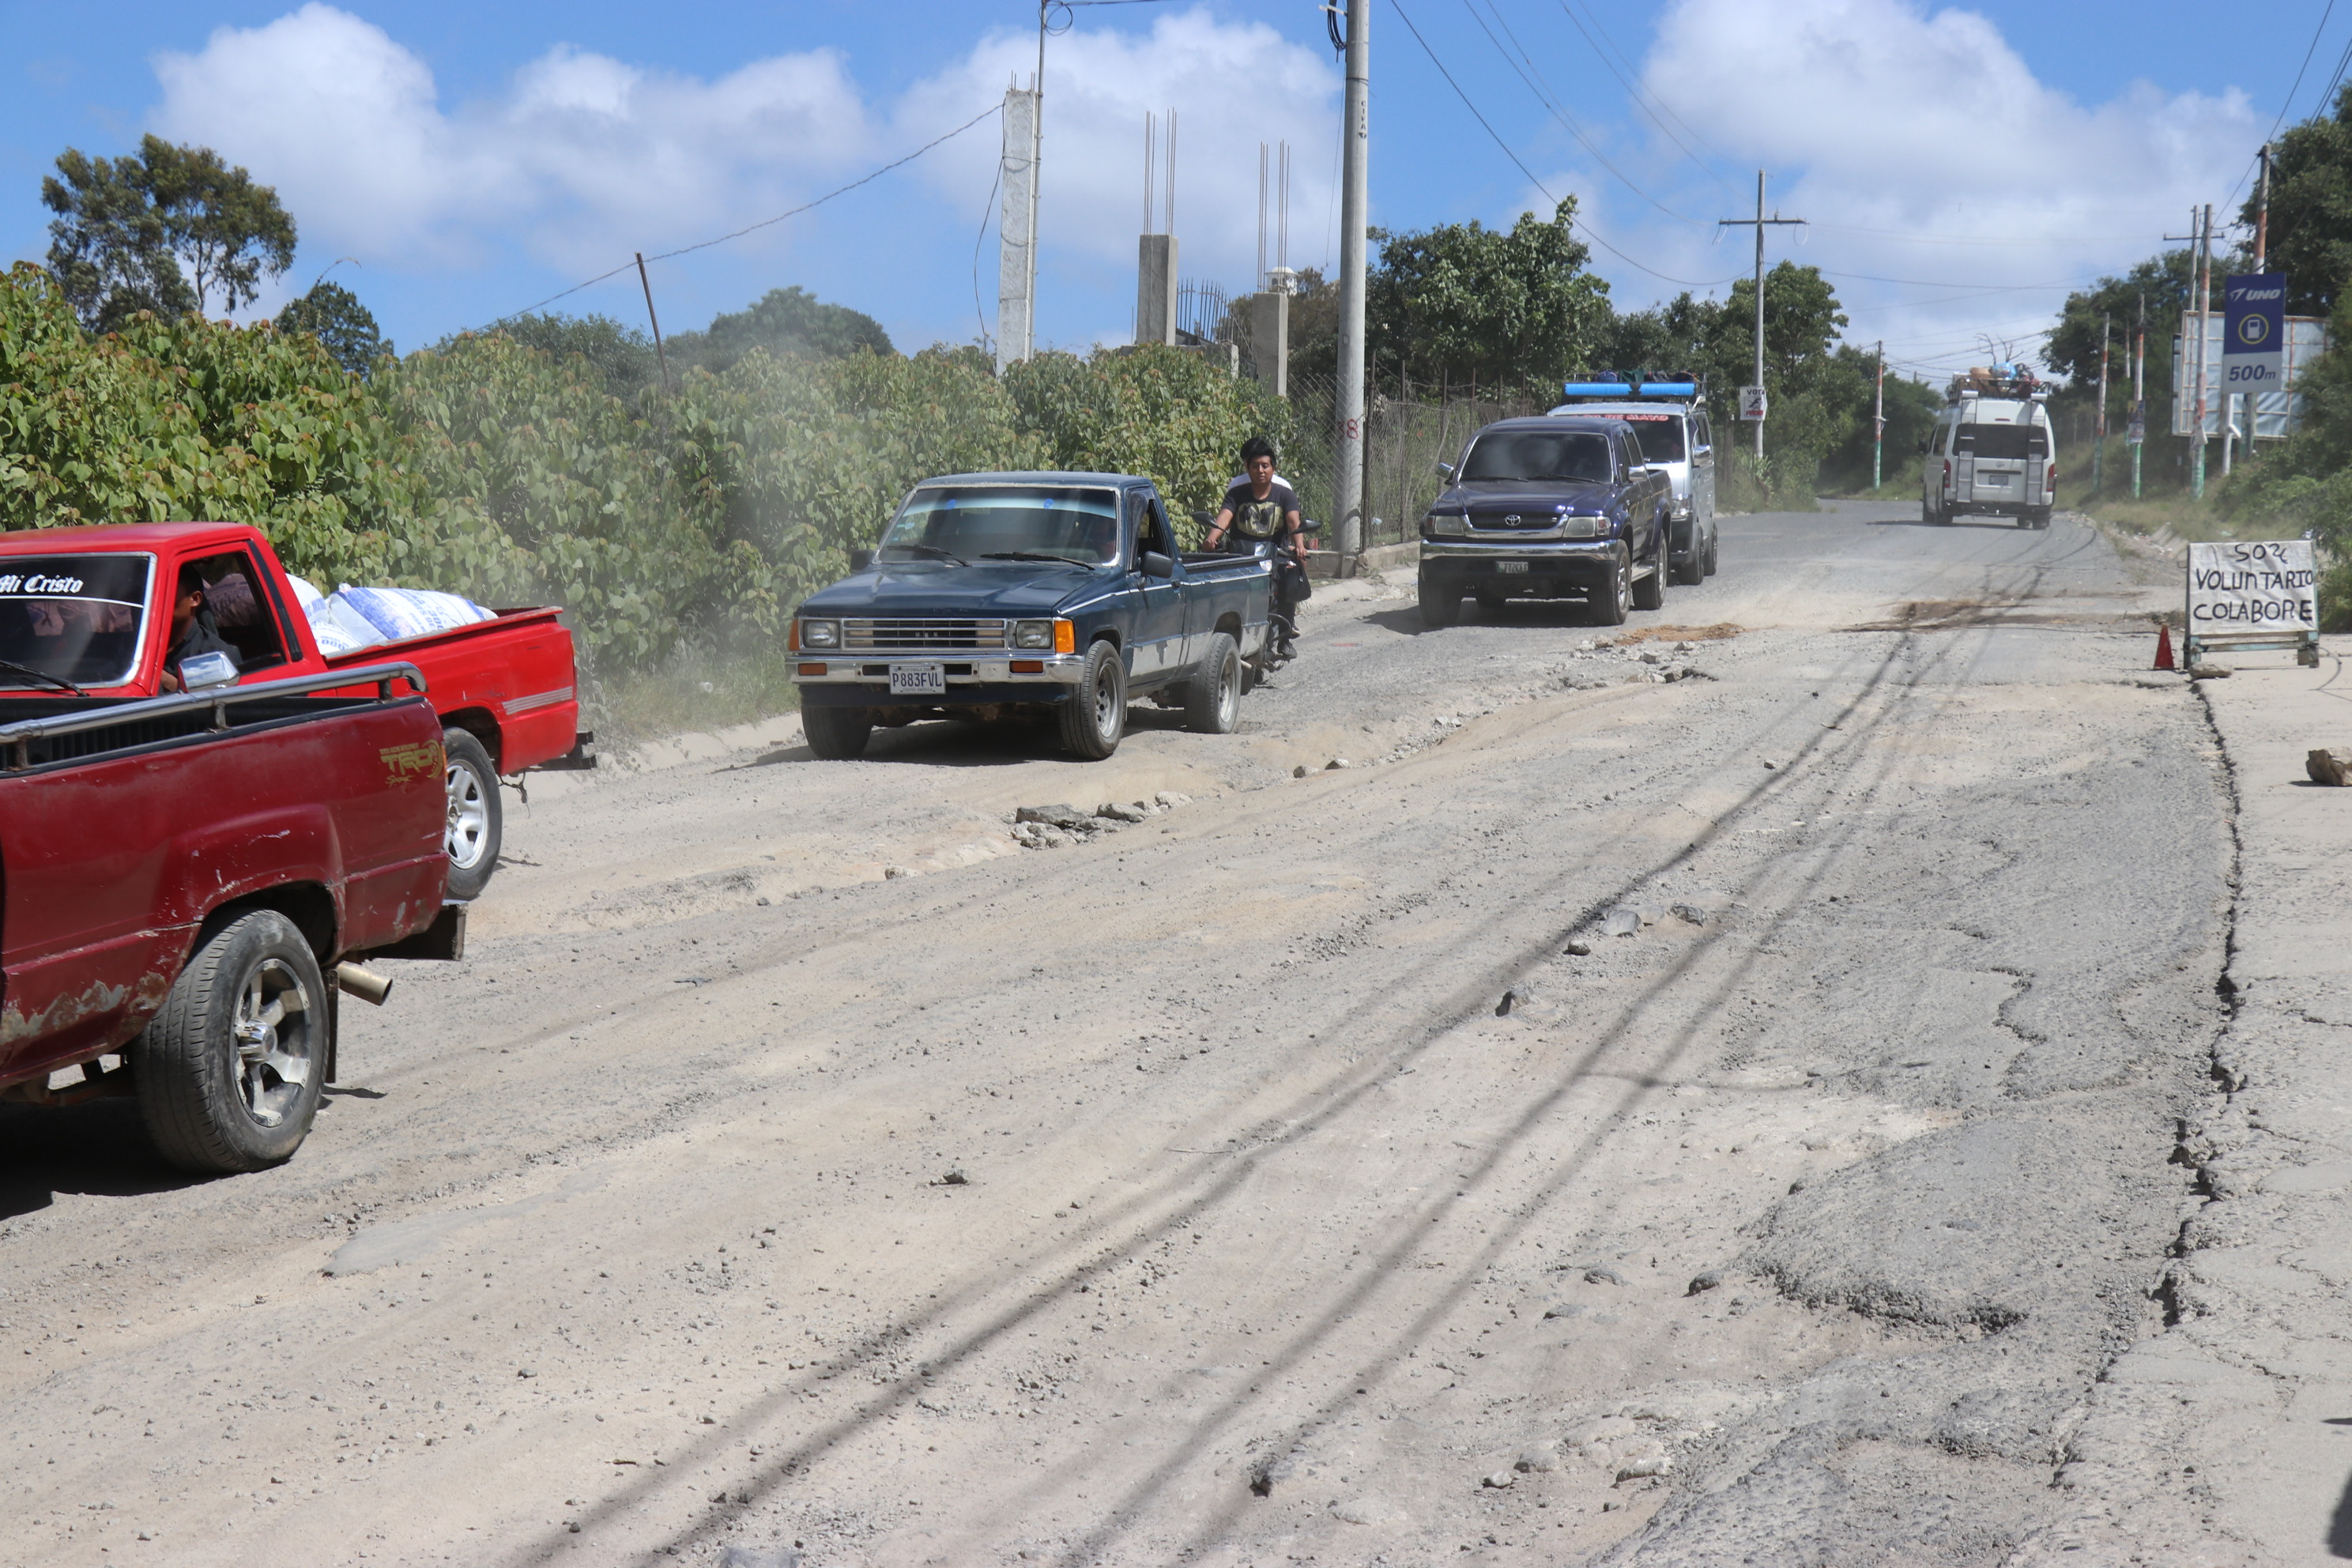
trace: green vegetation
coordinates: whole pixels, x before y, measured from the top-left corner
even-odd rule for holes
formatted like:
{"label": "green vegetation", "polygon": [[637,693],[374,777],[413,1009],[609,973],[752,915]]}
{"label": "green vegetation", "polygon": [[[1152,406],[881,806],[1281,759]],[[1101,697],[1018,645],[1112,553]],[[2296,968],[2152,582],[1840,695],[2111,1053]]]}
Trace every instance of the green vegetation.
{"label": "green vegetation", "polygon": [[1255,391],[1176,349],[1042,356],[1000,383],[973,349],[796,358],[754,344],[718,374],[689,366],[671,394],[652,378],[618,395],[617,353],[551,352],[528,339],[623,350],[627,335],[609,323],[505,326],[354,373],[314,333],[136,312],[116,332],[91,334],[47,272],[21,264],[0,281],[0,527],[191,518],[251,522],[267,532],[290,568],[331,588],[343,581],[447,588],[493,605],[563,604],[593,679],[659,714],[664,689],[686,694],[676,712],[743,683],[709,673],[720,665],[751,672],[770,710],[787,701],[774,652],[793,605],[847,570],[848,551],[871,542],[908,487],[929,473],[1020,467],[1083,467],[1150,474],[1180,511],[1214,504],[1245,437],[1282,424]]}
{"label": "green vegetation", "polygon": [[310,334],[343,369],[365,378],[377,359],[396,352],[391,341],[383,337],[372,312],[349,289],[322,279],[304,295],[286,305],[273,321],[280,334]]}
{"label": "green vegetation", "polygon": [[61,177],[45,177],[40,196],[56,216],[50,224],[50,267],[83,322],[97,331],[112,330],[143,310],[168,316],[215,308],[230,312],[256,298],[262,271],[278,277],[290,265],[296,247],[296,227],[270,187],[257,185],[243,167],[230,167],[211,149],[174,145],[149,133],[134,156],[93,159],[70,148],[56,161]]}

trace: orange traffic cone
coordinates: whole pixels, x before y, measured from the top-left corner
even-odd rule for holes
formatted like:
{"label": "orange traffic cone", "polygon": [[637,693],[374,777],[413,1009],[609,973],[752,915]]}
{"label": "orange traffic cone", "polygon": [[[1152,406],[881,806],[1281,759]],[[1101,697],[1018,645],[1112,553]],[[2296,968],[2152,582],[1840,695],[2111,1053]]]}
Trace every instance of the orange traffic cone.
{"label": "orange traffic cone", "polygon": [[2174,670],[2177,667],[2168,623],[2159,623],[2159,637],[2153,668],[2157,670]]}

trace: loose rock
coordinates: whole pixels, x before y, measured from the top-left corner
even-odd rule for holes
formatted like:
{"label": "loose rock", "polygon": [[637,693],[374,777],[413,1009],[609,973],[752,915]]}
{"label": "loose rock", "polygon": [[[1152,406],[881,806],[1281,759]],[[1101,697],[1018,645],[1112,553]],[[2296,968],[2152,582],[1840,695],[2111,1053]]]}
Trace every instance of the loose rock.
{"label": "loose rock", "polygon": [[1084,830],[1090,819],[1087,814],[1067,804],[1019,807],[1014,814],[1015,823],[1034,823],[1071,830]]}
{"label": "loose rock", "polygon": [[2315,749],[2308,752],[2306,759],[2306,773],[2313,783],[2332,786],[2344,786],[2352,777],[2352,750],[2334,749]]}
{"label": "loose rock", "polygon": [[1155,804],[1164,810],[1170,810],[1189,804],[1192,797],[1178,792],[1163,791],[1157,793],[1154,798]]}
{"label": "loose rock", "polygon": [[909,869],[904,866],[892,865],[884,867],[885,879],[898,879],[911,875]]}
{"label": "loose rock", "polygon": [[1547,1308],[1544,1313],[1545,1320],[1575,1316],[1586,1311],[1584,1305],[1574,1303],[1559,1302],[1553,1304]]}
{"label": "loose rock", "polygon": [[1292,775],[1296,779],[1302,779],[1308,776],[1309,769],[1304,764],[1299,764],[1294,768]]}
{"label": "loose rock", "polygon": [[1707,1270],[1693,1278],[1686,1288],[1686,1295],[1695,1296],[1717,1288],[1722,1283],[1722,1275],[1720,1270]]}
{"label": "loose rock", "polygon": [[1591,943],[1584,939],[1579,938],[1570,940],[1564,949],[1566,954],[1575,956],[1589,956],[1592,951]]}
{"label": "loose rock", "polygon": [[1515,1463],[1515,1468],[1523,1473],[1552,1472],[1558,1468],[1559,1461],[1556,1450],[1549,1447],[1537,1447],[1523,1450]]}
{"label": "loose rock", "polygon": [[1586,1270],[1583,1277],[1587,1283],[1624,1286],[1627,1282],[1622,1274],[1608,1266],[1596,1266]]}
{"label": "loose rock", "polygon": [[1139,804],[1113,802],[1099,805],[1095,814],[1098,819],[1126,823],[1139,823],[1145,820],[1151,813]]}
{"label": "loose rock", "polygon": [[939,1184],[950,1185],[970,1184],[970,1179],[966,1172],[960,1167],[949,1171],[941,1177]]}
{"label": "loose rock", "polygon": [[1482,1485],[1487,1488],[1499,1489],[1506,1489],[1515,1484],[1516,1477],[1510,1470],[1501,1470],[1487,1475],[1482,1479]]}
{"label": "loose rock", "polygon": [[1406,1516],[1400,1507],[1386,1498],[1368,1495],[1337,1501],[1330,1506],[1333,1515],[1345,1522],[1363,1526],[1402,1522]]}
{"label": "loose rock", "polygon": [[1703,908],[1685,902],[1679,902],[1671,906],[1670,913],[1693,925],[1703,926],[1707,923],[1708,914]]}
{"label": "loose rock", "polygon": [[1334,758],[1325,763],[1325,771],[1344,770],[1355,765],[1350,760],[1344,758]]}
{"label": "loose rock", "polygon": [[1602,930],[1605,935],[1621,937],[1633,935],[1640,930],[1643,923],[1639,911],[1626,906],[1617,906],[1607,911],[1602,920]]}

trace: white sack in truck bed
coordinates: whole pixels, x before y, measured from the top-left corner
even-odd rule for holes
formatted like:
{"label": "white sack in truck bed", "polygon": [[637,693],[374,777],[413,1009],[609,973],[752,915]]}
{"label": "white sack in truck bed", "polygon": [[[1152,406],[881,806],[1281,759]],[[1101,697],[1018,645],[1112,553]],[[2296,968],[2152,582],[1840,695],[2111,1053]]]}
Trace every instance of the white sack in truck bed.
{"label": "white sack in truck bed", "polygon": [[495,618],[493,612],[457,595],[433,591],[342,585],[334,595],[321,595],[314,585],[298,577],[290,579],[323,656],[331,658],[383,642],[401,640]]}

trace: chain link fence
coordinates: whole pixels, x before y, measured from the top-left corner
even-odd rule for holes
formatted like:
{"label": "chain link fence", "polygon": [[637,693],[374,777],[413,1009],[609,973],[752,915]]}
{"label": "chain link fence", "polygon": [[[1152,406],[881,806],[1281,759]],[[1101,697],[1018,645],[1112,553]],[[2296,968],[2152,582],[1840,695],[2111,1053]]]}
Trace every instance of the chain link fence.
{"label": "chain link fence", "polygon": [[[1434,465],[1456,461],[1464,443],[1479,428],[1498,419],[1542,413],[1548,405],[1531,401],[1460,398],[1429,401],[1391,398],[1375,393],[1368,400],[1364,444],[1365,548],[1405,542],[1418,538],[1420,521],[1446,483]],[[1280,453],[1280,472],[1300,497],[1304,516],[1324,522],[1323,546],[1336,549],[1342,508],[1337,492],[1336,376],[1292,374],[1287,388],[1292,430]]]}

